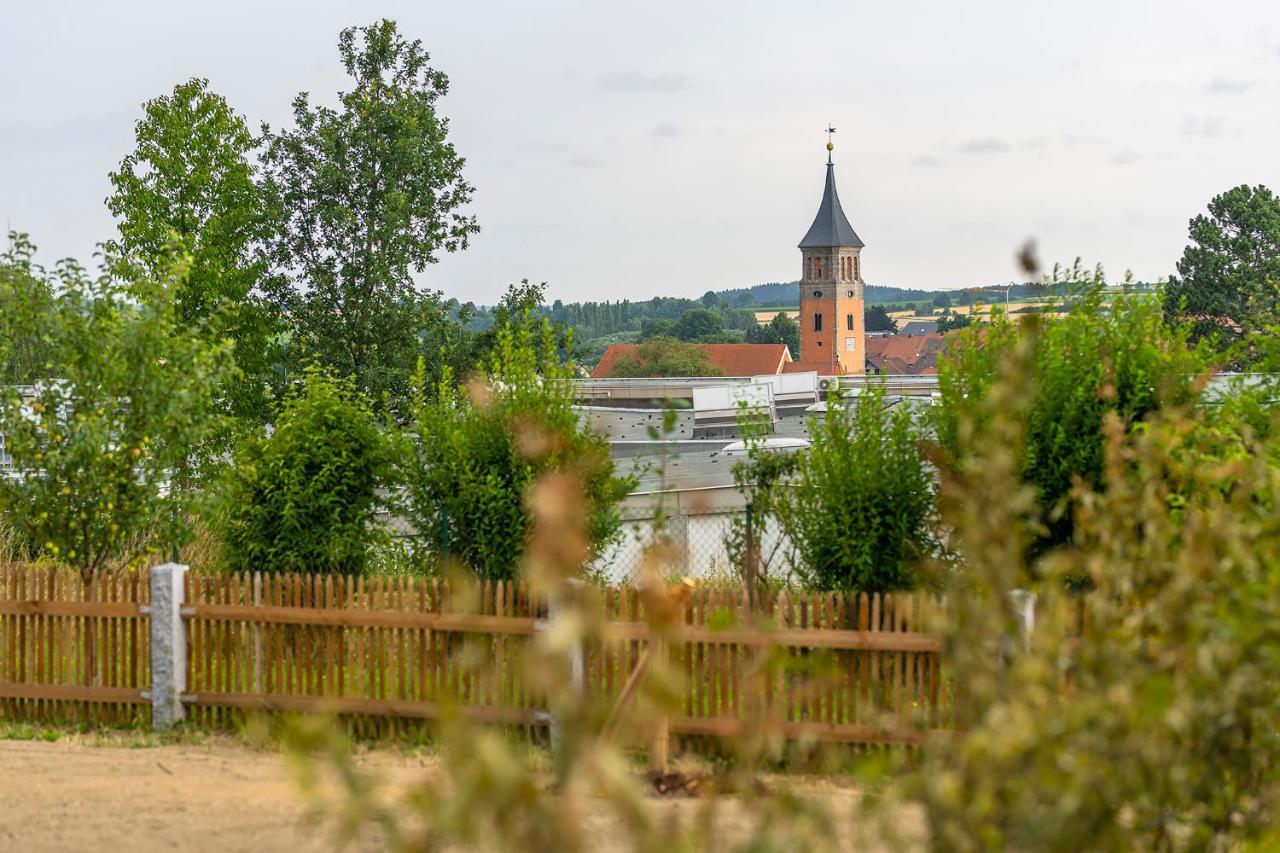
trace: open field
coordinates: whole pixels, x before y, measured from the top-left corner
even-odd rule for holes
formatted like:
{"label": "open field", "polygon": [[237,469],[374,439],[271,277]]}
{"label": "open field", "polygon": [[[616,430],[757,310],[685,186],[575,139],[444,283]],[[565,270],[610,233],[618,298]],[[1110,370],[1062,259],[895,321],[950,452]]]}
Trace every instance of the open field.
{"label": "open field", "polygon": [[[195,744],[131,747],[127,737],[77,735],[56,742],[0,740],[0,849],[34,852],[72,850],[130,850],[307,851],[332,849],[331,835],[308,819],[308,805],[295,785],[280,753],[249,748],[231,739],[212,737]],[[401,788],[439,770],[441,760],[428,754],[405,755],[391,748],[364,751],[356,758],[361,768],[383,778],[390,789]],[[855,789],[845,782],[808,777],[785,780],[806,795],[824,801],[835,815],[848,815],[858,797]],[[591,837],[599,839],[599,850],[627,849],[624,832],[603,809],[585,816]],[[730,797],[719,817],[727,839],[744,829],[749,816]],[[696,799],[658,800],[658,807],[679,818],[691,818],[700,805]],[[902,817],[899,827],[910,837],[920,838],[924,831],[921,816],[913,811]],[[370,836],[353,849],[381,850],[378,840]],[[781,778],[765,778],[764,783],[772,788],[784,783]]]}

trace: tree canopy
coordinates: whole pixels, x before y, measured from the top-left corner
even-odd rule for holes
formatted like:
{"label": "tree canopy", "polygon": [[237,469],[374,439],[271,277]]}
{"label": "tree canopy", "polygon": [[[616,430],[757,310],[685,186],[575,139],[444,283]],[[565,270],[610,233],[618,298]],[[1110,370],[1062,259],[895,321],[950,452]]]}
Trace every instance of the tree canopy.
{"label": "tree canopy", "polygon": [[723,370],[710,362],[707,350],[700,345],[671,338],[658,337],[641,343],[633,354],[625,354],[615,361],[611,375],[615,377],[722,376]]}
{"label": "tree canopy", "polygon": [[1267,187],[1241,185],[1212,198],[1207,213],[1195,216],[1189,224],[1189,241],[1177,265],[1178,275],[1171,277],[1163,299],[1166,315],[1172,319],[1191,319],[1195,337],[1211,336],[1226,342],[1236,340],[1258,317],[1273,318],[1280,294],[1280,200]]}
{"label": "tree canopy", "polygon": [[764,326],[759,325],[747,330],[745,341],[749,343],[772,344],[782,343],[787,345],[793,359],[799,358],[800,336],[799,324],[785,312],[779,312]]}
{"label": "tree canopy", "polygon": [[371,26],[342,30],[338,53],[353,87],[339,95],[339,107],[313,106],[307,93],[298,95],[293,104],[294,129],[269,135],[263,160],[268,201],[280,221],[271,256],[282,275],[274,292],[277,304],[294,318],[293,363],[315,359],[340,375],[349,376],[375,399],[388,392],[405,399],[421,345],[420,333],[442,321],[445,313],[438,294],[419,294],[411,277],[439,259],[440,252],[462,250],[478,229],[474,219],[461,212],[473,191],[462,175],[463,159],[448,140],[448,120],[437,112],[437,102],[449,89],[446,74],[431,67],[421,41],[403,39],[393,21],[385,20]]}
{"label": "tree canopy", "polygon": [[259,251],[268,226],[250,158],[258,144],[242,118],[202,79],[192,79],[143,105],[144,116],[135,125],[136,146],[109,176],[114,190],[106,205],[116,218],[119,236],[107,246],[134,287],[145,286],[166,274],[181,253],[187,253],[185,277],[178,282],[174,296],[176,321],[189,328],[201,330],[211,339],[232,339],[238,370],[220,393],[230,413],[261,423],[267,419],[269,408],[268,383],[277,360],[280,324],[258,293],[267,267]]}
{"label": "tree canopy", "polygon": [[873,305],[866,308],[864,313],[865,321],[865,331],[870,332],[897,332],[897,322],[889,315],[884,305]]}

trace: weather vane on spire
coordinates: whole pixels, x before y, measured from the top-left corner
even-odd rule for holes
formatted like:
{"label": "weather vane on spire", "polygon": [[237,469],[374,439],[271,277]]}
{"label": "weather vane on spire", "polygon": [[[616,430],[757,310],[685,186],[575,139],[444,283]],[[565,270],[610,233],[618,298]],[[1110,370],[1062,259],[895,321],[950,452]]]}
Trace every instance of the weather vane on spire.
{"label": "weather vane on spire", "polygon": [[826,130],[828,134],[828,142],[826,146],[828,151],[828,162],[831,163],[831,153],[834,148],[833,136],[836,131],[834,127],[829,124]]}

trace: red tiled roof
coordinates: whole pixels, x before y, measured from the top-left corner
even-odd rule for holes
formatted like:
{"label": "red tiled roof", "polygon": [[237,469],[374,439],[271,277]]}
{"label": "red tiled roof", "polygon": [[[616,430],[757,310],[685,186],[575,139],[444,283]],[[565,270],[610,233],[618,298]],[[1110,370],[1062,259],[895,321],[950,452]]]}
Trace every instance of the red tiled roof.
{"label": "red tiled roof", "polygon": [[904,335],[867,339],[867,359],[880,373],[916,375],[936,373],[937,359],[945,344],[946,335],[937,332],[918,335]]}
{"label": "red tiled roof", "polygon": [[[709,361],[723,370],[725,376],[735,377],[778,374],[784,372],[785,366],[792,361],[786,344],[698,344],[707,351]],[[622,356],[633,354],[638,348],[638,344],[610,344],[591,374],[591,378],[610,378],[617,360]]]}

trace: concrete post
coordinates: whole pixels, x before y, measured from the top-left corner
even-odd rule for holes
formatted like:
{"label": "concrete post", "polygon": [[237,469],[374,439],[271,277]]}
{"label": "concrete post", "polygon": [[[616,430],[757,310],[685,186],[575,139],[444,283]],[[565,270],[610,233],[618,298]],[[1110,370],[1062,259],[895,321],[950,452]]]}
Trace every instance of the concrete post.
{"label": "concrete post", "polygon": [[188,655],[186,626],[181,614],[184,601],[184,582],[188,566],[174,563],[168,563],[152,569],[150,576],[151,671],[152,675],[151,696],[153,715],[153,727],[158,730],[168,729],[185,718],[185,709],[180,698],[186,693],[187,659]]}
{"label": "concrete post", "polygon": [[[574,692],[575,702],[581,702],[586,693],[585,668],[585,652],[581,637],[575,637],[568,650],[567,661],[570,687]],[[547,619],[539,622],[536,626],[538,630],[548,630],[560,616],[566,604],[559,595],[554,595],[548,600]],[[552,708],[549,720],[549,738],[552,755],[559,754],[562,738],[562,722]],[[582,582],[576,579],[570,579],[567,583],[572,595],[576,597],[579,607]]]}
{"label": "concrete post", "polygon": [[1014,607],[1018,620],[1024,651],[1030,652],[1032,634],[1034,630],[1035,618],[1035,608],[1037,597],[1036,593],[1026,590],[1016,589],[1010,591],[1009,595]]}

